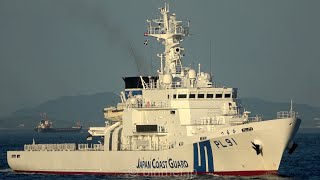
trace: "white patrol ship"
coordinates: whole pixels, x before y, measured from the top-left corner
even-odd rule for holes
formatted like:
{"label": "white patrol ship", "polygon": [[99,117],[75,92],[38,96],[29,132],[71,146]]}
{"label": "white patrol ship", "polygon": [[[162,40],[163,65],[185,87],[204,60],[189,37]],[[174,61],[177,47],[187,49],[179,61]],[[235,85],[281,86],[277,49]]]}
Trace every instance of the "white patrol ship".
{"label": "white patrol ship", "polygon": [[151,175],[204,174],[233,175],[250,175],[277,174],[283,153],[287,149],[291,153],[297,146],[292,140],[302,122],[294,111],[280,112],[277,119],[264,120],[259,116],[249,118],[249,112],[243,110],[238,101],[237,88],[216,87],[210,74],[202,72],[199,64],[197,71],[189,67],[182,66],[182,58],[184,54],[184,49],[180,43],[189,33],[189,23],[184,24],[176,18],[176,14],[169,14],[169,8],[166,4],[164,8],[160,8],[161,18],[148,21],[148,28],[145,36],[154,37],[164,45],[165,50],[162,54],[158,54],[160,61],[160,68],[157,72],[157,76],[139,77],[125,77],[125,91],[121,93],[121,102],[115,107],[105,108],[105,117],[113,122],[103,127],[93,127],[89,129],[90,136],[98,136],[103,137],[103,142],[99,144],[34,144],[24,145],[24,151],[7,151],[7,160],[10,167],[17,172],[49,173],[66,174],[128,174]]}

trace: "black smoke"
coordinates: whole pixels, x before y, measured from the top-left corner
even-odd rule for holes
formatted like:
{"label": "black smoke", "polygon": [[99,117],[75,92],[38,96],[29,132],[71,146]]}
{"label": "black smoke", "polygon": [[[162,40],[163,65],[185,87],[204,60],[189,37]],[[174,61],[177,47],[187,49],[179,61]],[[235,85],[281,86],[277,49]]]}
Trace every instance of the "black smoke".
{"label": "black smoke", "polygon": [[135,65],[136,64],[139,75],[147,75],[147,62],[143,54],[136,48],[132,44],[128,35],[125,31],[125,28],[121,26],[120,22],[118,22],[116,17],[120,14],[110,14],[109,10],[111,7],[102,3],[108,3],[104,1],[100,3],[89,1],[78,0],[76,1],[55,1],[55,5],[59,6],[59,9],[63,9],[67,17],[74,21],[77,21],[86,25],[98,27],[103,33],[104,31],[106,36],[105,38],[107,43],[111,45],[125,50],[130,56],[129,58],[134,60]]}

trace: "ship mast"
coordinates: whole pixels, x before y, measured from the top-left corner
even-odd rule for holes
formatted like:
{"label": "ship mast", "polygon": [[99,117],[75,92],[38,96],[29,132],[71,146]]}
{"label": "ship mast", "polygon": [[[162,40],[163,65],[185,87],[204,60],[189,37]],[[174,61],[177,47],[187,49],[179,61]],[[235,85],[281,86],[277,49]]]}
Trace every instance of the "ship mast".
{"label": "ship mast", "polygon": [[[160,81],[164,74],[169,74],[173,77],[180,77],[181,72],[182,68],[182,63],[181,65],[183,54],[184,48],[180,46],[180,42],[182,41],[185,36],[189,35],[189,23],[185,26],[183,26],[182,21],[177,21],[175,13],[169,14],[169,5],[165,4],[165,7],[159,8],[162,16],[158,19],[148,20],[146,21],[150,24],[148,26],[148,30],[145,34],[145,36],[149,36],[157,38],[157,40],[163,44],[165,49],[164,53],[158,54],[159,59],[160,57],[161,65],[159,72]],[[164,57],[164,63],[162,62]]]}

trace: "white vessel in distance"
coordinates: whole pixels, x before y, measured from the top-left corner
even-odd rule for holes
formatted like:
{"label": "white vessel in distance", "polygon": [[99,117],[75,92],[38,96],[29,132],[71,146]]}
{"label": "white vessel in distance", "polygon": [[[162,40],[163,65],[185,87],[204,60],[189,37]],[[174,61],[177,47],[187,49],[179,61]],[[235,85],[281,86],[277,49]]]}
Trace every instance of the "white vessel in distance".
{"label": "white vessel in distance", "polygon": [[236,88],[215,87],[210,74],[202,72],[199,65],[197,73],[193,68],[181,66],[184,50],[180,43],[189,33],[189,24],[178,20],[175,13],[169,14],[169,7],[166,5],[160,9],[161,18],[148,21],[148,28],[145,36],[154,37],[165,46],[165,51],[157,56],[160,58],[160,68],[157,72],[157,76],[123,78],[125,82],[125,91],[120,93],[121,101],[117,107],[105,108],[105,117],[110,118],[112,123],[106,123],[106,127],[91,127],[88,132],[93,136],[103,137],[100,144],[30,144],[24,145],[24,151],[7,151],[7,160],[10,167],[17,172],[49,173],[66,174],[129,174],[154,175],[193,174],[247,175],[276,174],[278,170],[284,150],[289,149],[291,153],[297,145],[292,143],[301,122],[294,111],[280,112],[277,119],[264,120],[260,117],[249,117],[250,112],[244,111],[238,100]]}

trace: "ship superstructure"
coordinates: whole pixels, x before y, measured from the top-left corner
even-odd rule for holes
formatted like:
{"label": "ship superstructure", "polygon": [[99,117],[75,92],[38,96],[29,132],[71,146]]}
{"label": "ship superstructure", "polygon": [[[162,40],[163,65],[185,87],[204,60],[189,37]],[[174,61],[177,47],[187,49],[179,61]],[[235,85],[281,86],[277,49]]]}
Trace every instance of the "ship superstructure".
{"label": "ship superstructure", "polygon": [[[93,136],[103,137],[103,144],[37,144],[25,145],[24,151],[8,151],[8,162],[11,168],[16,171],[50,173],[66,173],[79,174],[83,173],[98,174],[127,174],[158,175],[214,173],[224,175],[247,175],[274,174],[278,170],[283,152],[288,147],[292,152],[297,145],[290,143],[298,129],[301,121],[294,111],[281,112],[275,120],[262,120],[262,116],[250,117],[250,111],[244,111],[238,100],[236,88],[216,87],[213,82],[211,74],[203,72],[199,63],[197,70],[183,66],[184,49],[181,44],[182,40],[189,35],[189,23],[177,20],[176,13],[169,14],[169,6],[165,5],[160,11],[161,17],[153,20],[147,20],[148,28],[144,35],[155,38],[164,45],[165,51],[157,55],[160,60],[160,68],[155,76],[124,77],[125,90],[120,93],[121,101],[116,107],[105,108],[105,117],[109,120],[105,127],[91,127],[88,132]],[[53,159],[40,158],[46,155]],[[30,162],[36,159],[36,163]]]}
{"label": "ship superstructure", "polygon": [[52,121],[50,121],[47,117],[46,113],[44,113],[42,114],[41,112],[40,117],[41,115],[41,120],[38,125],[33,129],[37,132],[51,131],[49,130],[53,129],[53,125]]}

